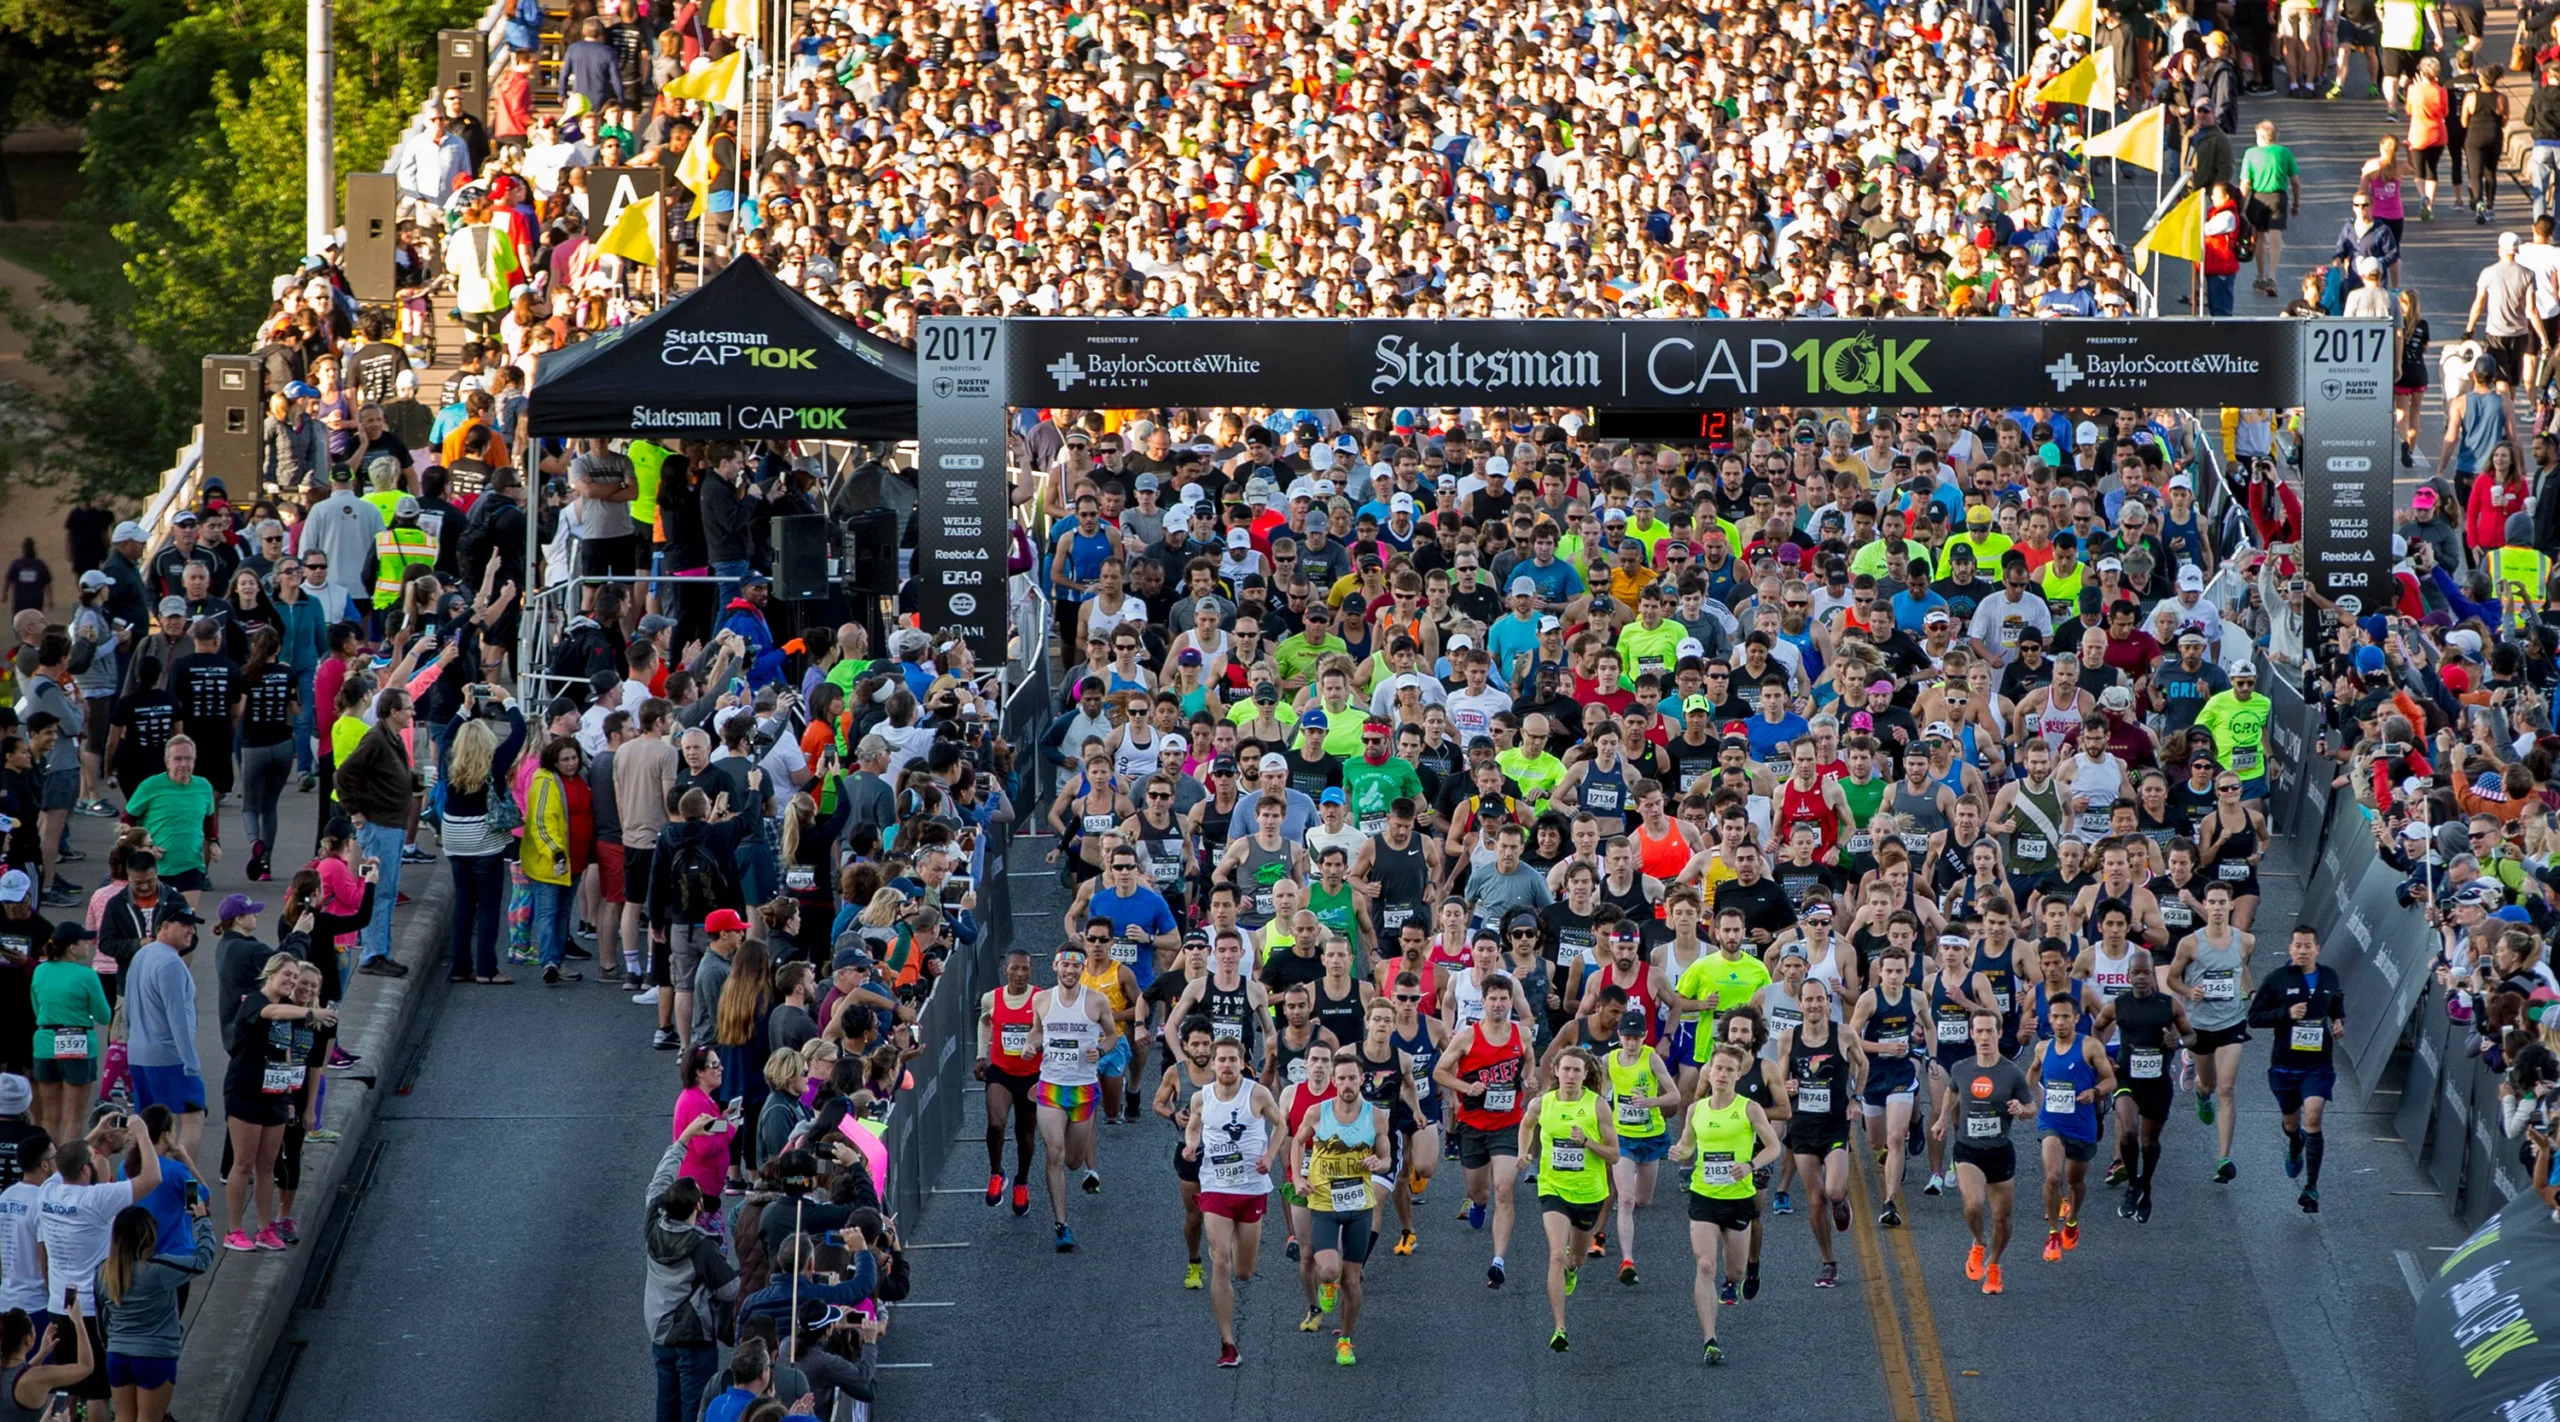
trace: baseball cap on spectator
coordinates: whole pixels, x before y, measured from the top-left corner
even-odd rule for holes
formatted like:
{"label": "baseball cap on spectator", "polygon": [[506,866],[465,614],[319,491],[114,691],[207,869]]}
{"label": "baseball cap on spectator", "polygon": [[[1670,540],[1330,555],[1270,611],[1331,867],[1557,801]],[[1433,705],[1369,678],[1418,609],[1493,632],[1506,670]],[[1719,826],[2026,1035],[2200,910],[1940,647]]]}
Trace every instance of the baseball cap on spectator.
{"label": "baseball cap on spectator", "polygon": [[1203,655],[1197,647],[1184,648],[1177,656],[1177,665],[1187,667],[1196,667],[1203,664]]}
{"label": "baseball cap on spectator", "polygon": [[2445,643],[2448,649],[2467,659],[2477,659],[2482,655],[2483,643],[2479,633],[2469,628],[2458,628],[2446,634]]}
{"label": "baseball cap on spectator", "polygon": [[1508,458],[1501,455],[1495,455],[1488,458],[1485,463],[1485,473],[1488,478],[1504,478],[1510,475],[1512,467]]}
{"label": "baseball cap on spectator", "polygon": [[1277,770],[1285,772],[1288,767],[1287,758],[1277,753],[1266,753],[1258,763],[1258,770],[1264,772]]}
{"label": "baseball cap on spectator", "polygon": [[2435,488],[2422,486],[2413,493],[2411,500],[2413,509],[2424,509],[2436,507],[2439,497]]}
{"label": "baseball cap on spectator", "polygon": [[1472,649],[1475,645],[1474,639],[1466,634],[1461,633],[1450,638],[1446,645],[1446,652],[1453,653]]}
{"label": "baseball cap on spectator", "polygon": [[157,605],[157,611],[160,616],[185,616],[189,610],[186,598],[173,595],[162,598]]}
{"label": "baseball cap on spectator", "polygon": [[127,519],[117,524],[112,533],[110,543],[139,542],[148,542],[147,534],[139,522]]}
{"label": "baseball cap on spectator", "polygon": [[91,590],[113,586],[114,579],[99,569],[91,569],[80,574],[79,584],[82,589]]}
{"label": "baseball cap on spectator", "polygon": [[1224,776],[1234,776],[1239,772],[1239,765],[1233,756],[1220,756],[1213,761],[1210,767],[1210,774]]}
{"label": "baseball cap on spectator", "polygon": [[2179,591],[2202,591],[2205,586],[2205,579],[2202,569],[2196,564],[2188,563],[2180,566],[2176,576],[2176,586]]}
{"label": "baseball cap on spectator", "polygon": [[1681,660],[1704,656],[1704,646],[1698,638],[1683,638],[1675,647],[1675,659]]}
{"label": "baseball cap on spectator", "polygon": [[1946,721],[1932,721],[1923,732],[1924,739],[1954,740],[1956,736],[1954,728]]}
{"label": "baseball cap on spectator", "polygon": [[1538,631],[1542,634],[1561,630],[1562,624],[1559,618],[1551,613],[1539,617]]}
{"label": "baseball cap on spectator", "polygon": [[713,911],[706,919],[703,926],[707,932],[715,935],[728,932],[744,932],[747,928],[747,922],[737,911],[723,908]]}
{"label": "baseball cap on spectator", "polygon": [[2133,704],[2133,694],[2130,688],[2122,685],[2108,687],[2099,697],[2099,705],[2107,711],[2118,712],[2130,711]]}
{"label": "baseball cap on spectator", "polygon": [[1322,791],[1319,801],[1320,804],[1347,804],[1343,790],[1338,787],[1329,787]]}
{"label": "baseball cap on spectator", "polygon": [[33,881],[23,870],[12,869],[0,875],[0,903],[16,903],[29,901],[33,894]]}
{"label": "baseball cap on spectator", "polygon": [[1230,550],[1243,551],[1252,548],[1252,542],[1249,532],[1241,527],[1230,530],[1226,538],[1226,545]]}
{"label": "baseball cap on spectator", "polygon": [[647,636],[673,628],[678,625],[675,619],[662,614],[651,613],[642,617],[638,625],[640,635]]}
{"label": "baseball cap on spectator", "polygon": [[830,971],[867,970],[872,966],[874,961],[867,948],[863,947],[857,934],[849,933],[839,940],[830,962]]}
{"label": "baseball cap on spectator", "polygon": [[1805,551],[1802,546],[1791,541],[1780,545],[1775,552],[1778,563],[1785,566],[1796,566],[1801,564]]}
{"label": "baseball cap on spectator", "polygon": [[1537,592],[1537,584],[1530,577],[1520,576],[1513,579],[1509,586],[1508,591],[1511,596],[1535,596]]}
{"label": "baseball cap on spectator", "polygon": [[314,387],[299,380],[287,383],[283,390],[284,395],[290,399],[318,399],[321,393]]}
{"label": "baseball cap on spectator", "polygon": [[1138,492],[1154,492],[1160,488],[1160,482],[1157,476],[1151,473],[1141,473],[1134,482],[1134,490]]}
{"label": "baseball cap on spectator", "polygon": [[1684,712],[1711,715],[1715,706],[1714,700],[1703,694],[1692,694],[1686,698],[1682,704]]}
{"label": "baseball cap on spectator", "polygon": [[1268,682],[1262,682],[1255,685],[1251,698],[1258,703],[1265,705],[1277,704],[1279,697],[1279,691],[1276,685]]}
{"label": "baseball cap on spectator", "polygon": [[2388,657],[2380,647],[2368,645],[2356,649],[2353,662],[2355,671],[2361,676],[2375,676],[2385,671]]}
{"label": "baseball cap on spectator", "polygon": [[193,526],[199,523],[199,516],[194,510],[182,508],[175,512],[171,518],[172,526]]}
{"label": "baseball cap on spectator", "polygon": [[1319,707],[1310,707],[1299,716],[1298,724],[1301,729],[1327,729],[1329,725],[1325,712]]}
{"label": "baseball cap on spectator", "polygon": [[0,1115],[13,1117],[26,1115],[32,1107],[32,1085],[27,1077],[14,1073],[0,1073]]}
{"label": "baseball cap on spectator", "polygon": [[235,893],[223,898],[217,909],[217,919],[236,919],[263,912],[267,906],[264,902],[251,900],[245,894]]}
{"label": "baseball cap on spectator", "polygon": [[1943,607],[1933,607],[1923,617],[1924,626],[1935,626],[1951,624],[1952,619],[1949,613]]}

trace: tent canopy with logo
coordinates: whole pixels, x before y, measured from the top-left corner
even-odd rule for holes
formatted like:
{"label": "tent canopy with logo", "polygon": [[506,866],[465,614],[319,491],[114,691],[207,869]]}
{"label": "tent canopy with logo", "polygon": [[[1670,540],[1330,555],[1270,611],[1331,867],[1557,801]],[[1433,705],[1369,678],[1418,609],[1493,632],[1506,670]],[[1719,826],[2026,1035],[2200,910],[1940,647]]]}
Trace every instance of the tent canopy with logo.
{"label": "tent canopy with logo", "polygon": [[767,439],[904,440],[915,436],[917,399],[915,354],[841,320],[782,283],[757,261],[736,261],[695,290],[644,319],[569,348],[545,362],[531,398],[531,430],[540,437],[649,437],[661,439]]}

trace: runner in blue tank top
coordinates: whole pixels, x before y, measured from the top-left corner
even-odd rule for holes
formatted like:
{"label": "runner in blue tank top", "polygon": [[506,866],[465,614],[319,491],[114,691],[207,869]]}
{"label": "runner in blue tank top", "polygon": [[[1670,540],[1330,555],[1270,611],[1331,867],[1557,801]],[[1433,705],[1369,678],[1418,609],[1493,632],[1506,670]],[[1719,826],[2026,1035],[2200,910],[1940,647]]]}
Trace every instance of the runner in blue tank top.
{"label": "runner in blue tank top", "polygon": [[2036,1095],[2044,1172],[2043,1192],[2049,1231],[2042,1257],[2056,1263],[2065,1251],[2076,1248],[2087,1171],[2099,1141],[2097,1102],[2113,1094],[2114,1067],[2094,1039],[2079,1032],[2083,1012],[2077,1002],[2057,995],[2045,1005],[2053,1036],[2033,1054],[2028,1087]]}

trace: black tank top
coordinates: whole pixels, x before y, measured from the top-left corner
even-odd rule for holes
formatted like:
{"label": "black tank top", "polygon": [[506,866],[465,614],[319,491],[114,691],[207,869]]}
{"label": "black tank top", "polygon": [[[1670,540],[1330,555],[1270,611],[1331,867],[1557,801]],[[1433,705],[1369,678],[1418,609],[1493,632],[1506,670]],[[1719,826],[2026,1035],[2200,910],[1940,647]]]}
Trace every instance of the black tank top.
{"label": "black tank top", "polygon": [[1613,890],[1608,884],[1604,874],[1600,887],[1600,901],[1615,907],[1640,926],[1652,922],[1655,916],[1655,906],[1645,893],[1640,870],[1625,890]]}
{"label": "black tank top", "polygon": [[1360,981],[1354,977],[1347,997],[1335,998],[1328,995],[1321,979],[1313,984],[1314,1020],[1317,1025],[1331,1032],[1338,1044],[1357,1043],[1365,1037],[1365,1015],[1360,993]]}
{"label": "black tank top", "polygon": [[1286,1029],[1275,1029],[1273,1048],[1273,1068],[1276,1081],[1273,1085],[1295,1085],[1305,1082],[1307,1078],[1305,1058],[1316,1042],[1317,1025],[1311,1022],[1307,1040],[1303,1045],[1291,1046]]}
{"label": "black tank top", "polygon": [[1377,903],[1378,925],[1383,940],[1391,944],[1405,922],[1424,916],[1426,909],[1426,861],[1418,832],[1401,851],[1390,846],[1383,835],[1372,840],[1373,878],[1378,890]]}
{"label": "black tank top", "polygon": [[1250,980],[1240,974],[1236,986],[1231,989],[1221,988],[1213,972],[1206,982],[1200,1008],[1212,1021],[1214,1037],[1218,1040],[1234,1040],[1241,1044],[1248,1062],[1255,1060],[1256,1030],[1256,1014],[1250,1005]]}
{"label": "black tank top", "polygon": [[1356,1048],[1362,1073],[1361,1094],[1368,1103],[1388,1115],[1392,1129],[1410,1129],[1403,1094],[1404,1076],[1392,1039],[1383,1060],[1371,1057],[1364,1038]]}
{"label": "black tank top", "polygon": [[[1850,1072],[1835,1035],[1818,1044],[1807,1043],[1801,1029],[1790,1043],[1787,1065],[1789,1076],[1799,1084],[1794,1106],[1794,1119],[1827,1122],[1845,1121],[1849,1105]],[[1822,1104],[1819,1097],[1808,1100],[1807,1087],[1818,1090],[1828,1087],[1828,1109],[1815,1109]]]}
{"label": "black tank top", "polygon": [[2156,991],[2145,997],[2128,990],[2117,996],[2112,1004],[2118,1029],[2116,1064],[2130,1082],[2165,1081],[2169,1054],[2173,1046],[2174,1006],[2169,995]]}

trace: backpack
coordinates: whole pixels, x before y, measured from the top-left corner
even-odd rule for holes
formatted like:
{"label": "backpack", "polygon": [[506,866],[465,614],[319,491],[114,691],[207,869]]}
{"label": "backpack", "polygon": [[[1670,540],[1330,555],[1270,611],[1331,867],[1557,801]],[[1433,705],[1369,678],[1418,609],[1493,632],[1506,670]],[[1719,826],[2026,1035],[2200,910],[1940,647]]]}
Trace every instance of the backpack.
{"label": "backpack", "polygon": [[669,866],[670,881],[679,919],[699,923],[719,908],[736,908],[737,890],[718,859],[697,839],[680,846]]}

